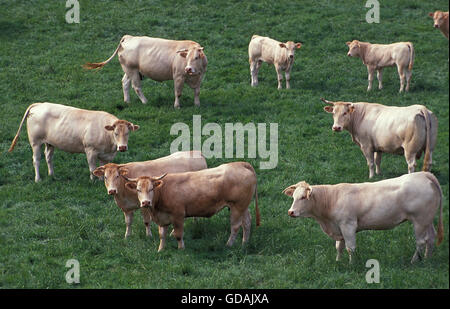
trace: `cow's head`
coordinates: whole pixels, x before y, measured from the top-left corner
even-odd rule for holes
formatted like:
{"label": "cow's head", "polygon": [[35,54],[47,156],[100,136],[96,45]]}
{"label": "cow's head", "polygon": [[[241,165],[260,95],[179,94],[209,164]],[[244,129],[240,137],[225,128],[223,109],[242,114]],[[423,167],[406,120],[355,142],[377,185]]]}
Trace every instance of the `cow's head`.
{"label": "cow's head", "polygon": [[289,60],[293,60],[294,58],[295,53],[295,49],[299,49],[302,45],[302,43],[294,43],[293,41],[289,41],[285,43],[279,43],[279,46],[284,49],[286,49],[287,55]]}
{"label": "cow's head", "polygon": [[125,120],[117,120],[111,125],[104,126],[106,130],[112,132],[115,143],[117,146],[117,151],[123,152],[127,151],[127,146],[129,134],[130,131],[135,131],[139,129],[139,126],[131,123]]}
{"label": "cow's head", "polygon": [[167,175],[167,173],[158,177],[154,177],[142,176],[135,179],[128,179],[128,181],[125,185],[128,189],[136,191],[140,203],[140,207],[154,207],[155,197],[157,195],[157,191],[162,187],[163,183],[162,179]]}
{"label": "cow's head", "polygon": [[360,56],[360,41],[356,40],[354,40],[350,42],[346,42],[346,44],[349,48],[349,50],[347,54],[347,56],[351,57],[355,57]]}
{"label": "cow's head", "polygon": [[448,21],[448,12],[436,11],[433,13],[429,13],[428,15],[433,18],[434,22],[434,27],[437,28],[441,28],[444,24],[447,19]]}
{"label": "cow's head", "polygon": [[176,51],[181,57],[186,58],[186,62],[185,73],[189,75],[197,75],[203,72],[205,68],[206,59],[206,55],[204,53],[204,48],[200,46],[195,46],[188,49],[183,49]]}
{"label": "cow's head", "polygon": [[293,198],[293,202],[290,209],[288,211],[288,215],[292,217],[308,216],[311,210],[312,204],[310,201],[312,195],[313,189],[309,184],[304,181],[294,184],[284,189],[283,193]]}
{"label": "cow's head", "polygon": [[354,111],[355,108],[353,103],[349,102],[334,102],[326,100],[321,98],[322,101],[330,105],[324,107],[324,110],[329,113],[332,113],[334,122],[332,128],[333,131],[339,132],[343,130],[343,129],[347,129],[351,120],[351,115]]}
{"label": "cow's head", "polygon": [[93,171],[93,174],[98,177],[102,177],[103,175],[105,186],[109,195],[114,195],[118,194],[121,187],[121,182],[123,181],[120,177],[127,174],[128,170],[120,165],[112,163],[107,164],[99,167]]}

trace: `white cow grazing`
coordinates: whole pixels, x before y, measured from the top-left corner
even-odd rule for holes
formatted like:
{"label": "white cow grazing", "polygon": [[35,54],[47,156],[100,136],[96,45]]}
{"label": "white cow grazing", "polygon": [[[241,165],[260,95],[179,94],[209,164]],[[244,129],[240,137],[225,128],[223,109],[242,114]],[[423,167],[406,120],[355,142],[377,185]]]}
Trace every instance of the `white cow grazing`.
{"label": "white cow grazing", "polygon": [[325,111],[333,114],[334,123],[331,130],[338,132],[345,130],[349,131],[353,140],[360,148],[366,158],[369,169],[369,178],[374,176],[374,162],[376,166],[376,173],[380,174],[381,153],[390,153],[404,155],[408,165],[408,173],[414,172],[416,165],[416,161],[424,151],[423,171],[430,171],[432,162],[432,155],[436,142],[438,125],[436,116],[423,105],[415,105],[404,107],[389,106],[373,103],[359,102],[355,103],[349,102],[333,102],[321,98],[323,102],[332,105],[324,107]]}
{"label": "white cow grazing", "polygon": [[88,69],[101,68],[114,58],[113,57],[118,54],[119,61],[125,74],[122,79],[122,83],[125,102],[130,103],[129,89],[130,83],[143,104],[148,103],[141,89],[141,82],[142,76],[146,76],[156,81],[161,81],[174,80],[175,99],[174,108],[180,108],[179,98],[182,93],[184,83],[187,83],[190,87],[194,89],[194,102],[196,106],[200,106],[199,96],[201,83],[207,68],[207,58],[201,45],[193,41],[186,40],[182,41],[169,40],[142,36],[136,36],[126,35],[122,37],[117,48],[111,57],[104,62],[96,63],[88,63],[83,66]]}
{"label": "white cow grazing", "polygon": [[433,222],[436,211],[440,208],[437,246],[441,243],[444,237],[442,217],[443,213],[442,202],[442,192],[438,181],[434,175],[428,172],[418,172],[372,183],[362,183],[352,184],[344,183],[333,185],[321,185],[311,186],[304,181],[288,187],[282,192],[294,199],[291,207],[287,213],[292,217],[307,217],[314,218],[320,225],[323,231],[336,241],[337,256],[335,260],[339,260],[344,247],[348,250],[350,263],[356,247],[356,233],[363,230],[380,230],[391,229],[405,221],[409,221],[413,223],[416,240],[416,250],[412,258],[411,263],[421,258],[421,252],[425,247],[425,257],[431,257],[436,233]]}
{"label": "white cow grazing", "polygon": [[23,123],[27,118],[27,128],[29,141],[33,151],[33,163],[35,170],[35,180],[37,183],[40,179],[39,170],[41,154],[41,145],[45,143],[45,157],[47,162],[49,175],[53,176],[53,164],[52,159],[55,147],[61,150],[72,153],[86,153],[90,171],[90,178],[94,180],[93,172],[97,166],[98,158],[102,164],[112,161],[117,151],[123,152],[128,149],[128,140],[129,132],[138,130],[139,126],[124,120],[120,120],[115,116],[103,111],[94,111],[81,109],[63,105],[50,103],[35,103],[30,105],[27,109],[20,124],[19,128],[10,148],[9,153],[13,150],[17,142]]}
{"label": "white cow grazing", "polygon": [[[367,91],[371,91],[375,69],[377,72],[377,76],[379,84],[379,89],[383,89],[382,80],[382,70],[386,67],[397,66],[397,68],[400,80],[400,88],[398,92],[409,91],[412,74],[412,70],[414,62],[414,48],[412,42],[401,42],[389,44],[373,44],[366,42],[361,42],[357,40],[353,40],[352,42],[345,42],[349,49],[347,56],[352,57],[359,57],[367,68],[368,72],[368,86]],[[404,86],[406,78],[406,89]]]}
{"label": "white cow grazing", "polygon": [[251,86],[258,86],[258,72],[263,62],[266,62],[270,64],[274,64],[277,73],[278,85],[278,89],[282,88],[281,84],[283,79],[282,72],[285,71],[286,83],[286,88],[290,89],[290,75],[294,60],[295,49],[299,49],[302,45],[301,43],[295,43],[291,41],[284,43],[275,40],[268,37],[264,37],[256,35],[253,35],[248,47],[251,76]]}

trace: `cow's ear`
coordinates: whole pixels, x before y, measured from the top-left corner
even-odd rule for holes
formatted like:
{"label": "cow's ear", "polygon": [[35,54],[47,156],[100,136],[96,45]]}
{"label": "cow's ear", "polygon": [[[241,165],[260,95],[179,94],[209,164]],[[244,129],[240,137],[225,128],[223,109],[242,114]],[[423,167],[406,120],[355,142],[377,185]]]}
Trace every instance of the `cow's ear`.
{"label": "cow's ear", "polygon": [[154,181],[153,184],[154,189],[158,188],[159,189],[163,186],[164,182],[161,180],[156,180],[158,181]]}
{"label": "cow's ear", "polygon": [[139,125],[135,125],[132,123],[128,123],[128,126],[129,130],[133,131],[137,131],[140,127]]}
{"label": "cow's ear", "polygon": [[129,189],[132,190],[136,190],[137,186],[137,183],[135,182],[128,182],[124,185]]}
{"label": "cow's ear", "polygon": [[349,107],[349,113],[353,113],[355,108],[354,105],[355,104],[350,104]]}
{"label": "cow's ear", "polygon": [[334,107],[332,106],[326,106],[325,105],[324,110],[329,113],[333,113]]}
{"label": "cow's ear", "polygon": [[177,52],[181,57],[186,58],[188,50],[186,49],[180,49],[182,50],[178,50]]}
{"label": "cow's ear", "polygon": [[309,200],[311,196],[312,192],[313,191],[311,186],[308,185],[307,189],[306,190],[306,199]]}
{"label": "cow's ear", "polygon": [[345,44],[348,46],[350,46],[351,42],[349,41],[348,40]]}
{"label": "cow's ear", "polygon": [[278,45],[282,48],[286,48],[286,47],[285,43],[281,43]]}
{"label": "cow's ear", "polygon": [[297,49],[300,49],[302,45],[302,43],[298,42],[300,43],[296,43],[295,45]]}
{"label": "cow's ear", "polygon": [[288,196],[292,197],[295,190],[296,190],[296,186],[294,185],[292,185],[288,187],[283,190],[283,193]]}
{"label": "cow's ear", "polygon": [[434,13],[432,12],[431,11],[428,15],[431,17],[434,17]]}
{"label": "cow's ear", "polygon": [[126,176],[128,173],[129,172],[128,169],[124,168],[119,168],[118,173],[119,171],[119,175],[124,176]]}
{"label": "cow's ear", "polygon": [[105,168],[102,166],[101,166],[97,168],[93,171],[93,175],[97,176],[98,177],[104,176],[104,174]]}
{"label": "cow's ear", "polygon": [[105,129],[109,131],[113,131],[115,128],[115,126],[113,125],[107,125],[106,124]]}

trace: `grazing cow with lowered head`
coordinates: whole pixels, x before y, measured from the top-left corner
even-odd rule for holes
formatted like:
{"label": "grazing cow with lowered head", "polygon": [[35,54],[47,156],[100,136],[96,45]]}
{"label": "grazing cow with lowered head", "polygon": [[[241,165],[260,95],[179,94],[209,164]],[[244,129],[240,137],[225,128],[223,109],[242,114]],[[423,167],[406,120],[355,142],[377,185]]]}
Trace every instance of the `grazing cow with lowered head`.
{"label": "grazing cow with lowered head", "polygon": [[234,163],[223,164],[217,167],[198,171],[163,175],[158,177],[140,177],[130,180],[125,184],[127,188],[134,191],[140,202],[140,207],[147,207],[151,214],[152,220],[159,225],[160,243],[158,251],[164,250],[168,226],[172,224],[174,229],[173,233],[178,242],[178,248],[183,250],[184,246],[183,236],[184,222],[185,217],[210,217],[225,207],[230,208],[231,233],[226,245],[232,246],[239,230],[243,225],[243,244],[249,240],[251,225],[251,217],[248,207],[255,195],[256,226],[260,225],[260,218],[257,195],[257,183],[256,174],[252,166],[245,162],[232,162]]}
{"label": "grazing cow with lowered head", "polygon": [[126,180],[123,176],[135,178],[141,176],[149,176],[149,177],[166,173],[176,173],[181,172],[202,170],[207,168],[206,161],[200,151],[187,151],[183,152],[177,152],[167,156],[153,160],[141,162],[132,162],[124,164],[119,164],[109,163],[103,166],[98,167],[93,173],[96,177],[103,177],[106,189],[108,194],[113,196],[118,207],[123,211],[125,219],[126,227],[125,238],[131,235],[131,227],[133,220],[135,210],[141,209],[146,230],[146,235],[151,236],[150,224],[151,218],[148,208],[141,208],[135,191],[129,189],[125,186]]}
{"label": "grazing cow with lowered head", "polygon": [[90,174],[90,178],[94,179],[92,173],[97,166],[97,160],[104,164],[113,160],[117,151],[123,152],[128,150],[129,132],[138,130],[139,126],[125,120],[120,120],[115,116],[103,111],[91,111],[53,103],[34,103],[27,108],[11,146],[9,152],[13,150],[17,142],[23,123],[27,118],[27,128],[29,141],[33,151],[33,163],[35,170],[35,182],[40,180],[39,170],[41,154],[41,145],[45,143],[45,156],[48,168],[48,175],[53,176],[53,164],[52,159],[55,148],[72,153],[86,153]]}
{"label": "grazing cow with lowered head", "polygon": [[290,74],[293,66],[295,50],[301,47],[303,43],[294,43],[292,40],[285,43],[279,42],[273,39],[256,35],[253,35],[248,47],[251,76],[251,86],[258,86],[258,72],[263,62],[266,62],[270,64],[274,64],[277,73],[278,89],[282,88],[282,82],[283,78],[282,73],[285,72],[286,82],[286,88],[290,89]]}
{"label": "grazing cow with lowered head", "polygon": [[[354,40],[350,42],[345,42],[349,49],[347,56],[352,57],[359,57],[367,68],[368,72],[368,86],[367,90],[370,91],[372,87],[375,69],[377,72],[377,76],[379,84],[379,89],[383,89],[382,78],[383,69],[386,67],[396,66],[397,68],[400,79],[400,88],[398,92],[409,91],[412,74],[412,70],[414,62],[414,48],[412,42],[403,42],[388,44],[373,44],[366,42],[361,42],[357,40]],[[406,81],[406,89],[405,86],[405,79]]]}
{"label": "grazing cow with lowered head", "polygon": [[449,39],[449,12],[443,12],[438,10],[433,13],[429,13],[429,16],[433,18],[434,22],[434,28],[438,28],[447,39]]}
{"label": "grazing cow with lowered head", "polygon": [[88,69],[102,68],[105,65],[117,54],[124,73],[122,83],[125,102],[130,102],[129,89],[130,84],[144,105],[148,101],[141,90],[141,82],[142,76],[146,76],[155,81],[161,81],[174,80],[175,99],[174,108],[180,108],[180,103],[179,99],[182,93],[184,83],[188,84],[194,91],[194,102],[196,106],[200,106],[199,96],[201,83],[207,68],[207,58],[201,45],[193,41],[186,40],[182,41],[169,40],[158,38],[144,37],[146,36],[137,37],[129,35],[124,35],[112,56],[104,62],[96,63],[88,63],[83,66]]}
{"label": "grazing cow with lowered head", "polygon": [[436,232],[432,222],[437,210],[440,209],[438,228],[437,234],[438,238],[437,245],[441,243],[444,237],[443,224],[442,192],[438,181],[434,175],[428,172],[418,172],[372,183],[358,183],[354,184],[344,183],[333,185],[318,185],[312,186],[303,181],[286,188],[283,193],[293,198],[293,203],[287,214],[292,217],[307,217],[315,219],[325,233],[336,241],[337,256],[336,261],[340,259],[341,253],[344,247],[348,250],[350,263],[356,247],[356,233],[363,230],[382,230],[391,229],[405,221],[410,221],[413,225],[416,238],[416,250],[412,258],[411,264],[421,258],[422,251],[425,247],[425,257],[430,257],[433,249]]}
{"label": "grazing cow with lowered head", "polygon": [[406,107],[387,106],[374,103],[359,102],[355,103],[349,102],[333,102],[323,99],[320,100],[331,105],[323,107],[325,111],[333,114],[334,123],[331,129],[336,132],[348,130],[353,140],[360,148],[366,158],[369,169],[369,178],[373,178],[375,165],[377,174],[380,174],[381,153],[390,153],[404,155],[408,165],[408,173],[414,172],[416,165],[416,159],[420,159],[422,152],[424,153],[423,171],[430,171],[432,162],[432,153],[435,147],[438,125],[436,116],[423,105],[414,105]]}

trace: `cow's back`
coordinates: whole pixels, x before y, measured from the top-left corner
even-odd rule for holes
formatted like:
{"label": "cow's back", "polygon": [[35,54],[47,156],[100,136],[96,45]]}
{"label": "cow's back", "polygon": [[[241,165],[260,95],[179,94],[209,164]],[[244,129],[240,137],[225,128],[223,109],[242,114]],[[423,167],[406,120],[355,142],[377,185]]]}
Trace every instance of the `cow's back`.
{"label": "cow's back", "polygon": [[265,37],[254,35],[251,40],[249,46],[249,57],[252,59],[260,59],[268,63],[274,63],[275,59],[275,55],[279,42],[275,40],[268,37]]}

